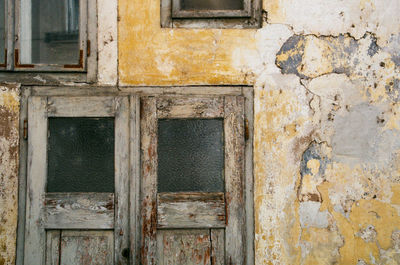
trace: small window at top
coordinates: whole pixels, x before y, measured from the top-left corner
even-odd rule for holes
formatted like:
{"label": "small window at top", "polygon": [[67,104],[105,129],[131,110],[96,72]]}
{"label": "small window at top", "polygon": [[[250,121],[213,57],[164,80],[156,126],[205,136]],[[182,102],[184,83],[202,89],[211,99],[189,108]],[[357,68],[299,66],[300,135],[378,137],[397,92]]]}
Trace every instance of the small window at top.
{"label": "small window at top", "polygon": [[161,27],[204,28],[258,28],[261,24],[260,16],[261,12],[261,0],[161,0]]}
{"label": "small window at top", "polygon": [[238,10],[243,9],[244,5],[243,0],[199,0],[181,0],[181,8],[185,10]]}

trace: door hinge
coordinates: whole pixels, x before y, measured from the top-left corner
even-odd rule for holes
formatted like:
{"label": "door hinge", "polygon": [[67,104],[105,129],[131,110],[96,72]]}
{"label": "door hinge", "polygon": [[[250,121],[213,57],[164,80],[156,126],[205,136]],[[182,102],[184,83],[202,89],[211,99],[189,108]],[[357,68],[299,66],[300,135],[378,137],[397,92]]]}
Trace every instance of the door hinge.
{"label": "door hinge", "polygon": [[28,120],[26,119],[24,119],[23,126],[23,139],[27,140],[28,138]]}
{"label": "door hinge", "polygon": [[89,40],[87,40],[87,57],[89,57],[91,53],[91,41]]}
{"label": "door hinge", "polygon": [[249,130],[249,122],[247,118],[245,117],[244,116],[244,121],[245,135],[245,139],[246,141],[249,140],[249,136],[250,138],[249,133],[250,135]]}

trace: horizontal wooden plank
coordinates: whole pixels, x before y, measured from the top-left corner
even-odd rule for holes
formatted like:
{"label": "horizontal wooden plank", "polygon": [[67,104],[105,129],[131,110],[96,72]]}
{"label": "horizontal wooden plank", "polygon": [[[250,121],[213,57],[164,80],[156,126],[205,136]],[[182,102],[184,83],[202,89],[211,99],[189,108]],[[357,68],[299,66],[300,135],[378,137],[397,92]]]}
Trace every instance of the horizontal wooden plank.
{"label": "horizontal wooden plank", "polygon": [[224,193],[159,193],[157,200],[157,228],[221,228],[225,227],[225,206]]}
{"label": "horizontal wooden plank", "polygon": [[55,116],[56,117],[109,117],[115,115],[115,101],[113,97],[103,97],[98,96],[94,97],[49,97],[48,100],[47,112],[49,117]]}
{"label": "horizontal wooden plank", "polygon": [[46,193],[45,200],[45,220],[44,224],[47,229],[114,229],[114,193]]}
{"label": "horizontal wooden plank", "polygon": [[216,118],[224,116],[224,101],[223,97],[207,98],[196,98],[168,97],[164,97],[157,100],[157,117],[160,118]]}

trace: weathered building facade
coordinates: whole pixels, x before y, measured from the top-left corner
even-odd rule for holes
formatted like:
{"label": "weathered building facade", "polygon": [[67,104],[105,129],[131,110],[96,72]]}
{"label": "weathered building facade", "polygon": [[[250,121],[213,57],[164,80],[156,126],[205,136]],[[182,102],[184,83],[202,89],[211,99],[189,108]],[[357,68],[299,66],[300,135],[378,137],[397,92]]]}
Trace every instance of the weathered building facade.
{"label": "weathered building facade", "polygon": [[[400,16],[400,0],[333,0],[263,0],[260,4],[260,22],[248,27],[241,26],[242,20],[227,28],[214,27],[207,22],[196,22],[187,26],[172,23],[169,27],[161,27],[162,12],[160,0],[87,0],[87,38],[91,42],[83,44],[85,71],[19,69],[12,67],[21,63],[14,53],[19,42],[11,43],[17,26],[8,24],[7,38],[8,56],[0,76],[0,264],[22,264],[29,216],[26,205],[32,200],[26,190],[38,180],[29,178],[29,141],[33,138],[28,132],[32,122],[28,117],[29,98],[55,98],[54,109],[45,107],[50,116],[67,116],[65,109],[57,108],[58,98],[86,98],[82,105],[74,105],[77,111],[96,111],[97,115],[126,117],[129,126],[119,125],[122,132],[118,139],[129,139],[119,144],[131,148],[120,153],[130,152],[128,166],[122,162],[116,166],[127,170],[128,190],[116,189],[115,193],[130,194],[126,205],[129,215],[114,227],[128,228],[129,239],[117,239],[120,233],[114,235],[114,240],[121,243],[120,251],[130,249],[132,265],[144,255],[151,256],[155,235],[152,226],[146,227],[144,221],[156,222],[154,213],[143,202],[155,203],[156,199],[148,201],[137,194],[155,194],[152,189],[143,188],[157,169],[151,159],[153,153],[151,120],[156,118],[140,114],[140,108],[147,113],[155,112],[163,117],[198,117],[230,119],[233,107],[232,98],[243,97],[244,126],[232,131],[242,133],[243,143],[235,140],[242,148],[232,161],[244,161],[241,168],[225,159],[225,174],[243,171],[241,193],[236,196],[245,211],[232,210],[245,225],[242,250],[249,264],[400,264]],[[170,105],[156,105],[144,99],[165,97],[192,98],[223,98],[223,103],[174,103]],[[124,98],[116,104],[123,107],[118,114],[83,106],[97,102],[94,97]],[[200,243],[186,243],[192,246],[206,245],[218,236],[210,233],[210,239],[199,229],[192,233],[205,240]],[[142,233],[140,227],[148,229],[148,241],[137,241],[135,236]],[[19,10],[9,1],[5,1],[11,17]],[[204,264],[227,264],[223,259],[219,262],[201,259]],[[186,235],[164,235],[174,242]],[[216,231],[225,225],[214,219]],[[122,261],[127,262],[125,254],[118,252]],[[138,158],[141,144],[142,163]],[[147,264],[161,264],[148,259]],[[233,126],[224,130],[227,136]],[[169,199],[161,196],[158,201]]]}

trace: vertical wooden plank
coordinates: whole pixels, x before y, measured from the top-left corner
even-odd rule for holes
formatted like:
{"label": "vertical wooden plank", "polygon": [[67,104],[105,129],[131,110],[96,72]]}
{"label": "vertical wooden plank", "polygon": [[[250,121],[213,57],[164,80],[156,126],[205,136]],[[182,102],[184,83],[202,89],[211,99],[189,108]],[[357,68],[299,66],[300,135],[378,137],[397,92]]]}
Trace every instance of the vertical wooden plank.
{"label": "vertical wooden plank", "polygon": [[225,259],[225,230],[223,229],[210,229],[211,237],[211,264],[214,265],[224,265]]}
{"label": "vertical wooden plank", "polygon": [[60,260],[60,265],[84,265],[82,264],[100,265],[113,264],[114,248],[113,235],[113,231],[62,231],[61,235]]}
{"label": "vertical wooden plank", "polygon": [[60,249],[61,231],[59,230],[48,230],[46,233],[46,238],[47,236],[46,243],[46,265],[59,265]]}
{"label": "vertical wooden plank", "polygon": [[130,258],[130,262],[132,265],[139,264],[140,242],[140,175],[140,106],[140,102],[139,97],[135,96],[131,96],[130,99],[130,169]]}
{"label": "vertical wooden plank", "polygon": [[253,110],[254,106],[253,102],[254,98],[254,92],[253,87],[243,87],[243,94],[245,98],[245,115],[247,128],[244,130],[248,132],[248,138],[245,142],[245,196],[246,200],[245,204],[246,210],[246,265],[254,265],[254,196],[253,163]]}
{"label": "vertical wooden plank", "polygon": [[[90,40],[90,43],[85,44],[87,45],[91,44],[89,48],[90,52],[90,56],[86,57],[87,81],[89,83],[95,83],[97,79],[98,60],[97,41],[97,26],[98,22],[97,17],[98,12],[94,12],[95,10],[97,11],[97,0],[89,0],[87,4],[87,15],[85,16],[87,25],[87,39],[84,39],[84,41]],[[86,48],[85,52],[87,56],[87,49]]]}
{"label": "vertical wooden plank", "polygon": [[19,160],[18,199],[18,217],[17,240],[17,248],[16,265],[23,265],[24,247],[25,223],[26,188],[27,165],[27,161],[28,159],[27,154],[28,144],[27,140],[20,136],[24,136],[24,121],[28,119],[28,99],[31,93],[31,90],[25,87],[22,87],[21,99],[20,116],[20,120],[19,133],[20,137],[19,142],[19,154],[20,162]]}
{"label": "vertical wooden plank", "polygon": [[158,265],[211,265],[211,238],[210,231],[205,229],[201,230],[193,229],[188,230],[160,230],[157,235],[158,241]]}
{"label": "vertical wooden plank", "polygon": [[141,206],[141,226],[142,230],[141,251],[141,262],[146,265],[157,264],[156,257],[157,248],[156,239],[156,230],[157,214],[156,210],[157,172],[157,132],[156,99],[152,97],[142,98],[141,113],[141,146],[142,168]]}
{"label": "vertical wooden plank", "polygon": [[43,211],[41,206],[44,205],[44,198],[45,184],[47,172],[47,120],[46,113],[47,97],[30,97],[28,100],[28,131],[29,135],[28,148],[27,192],[26,205],[26,224],[25,235],[24,264],[28,265],[45,263],[45,231],[42,224]]}
{"label": "vertical wooden plank", "polygon": [[227,96],[225,99],[225,120],[224,124],[225,138],[225,167],[226,213],[226,251],[225,264],[231,264],[240,265],[245,263],[245,255],[244,251],[245,243],[245,219],[244,196],[243,185],[244,163],[244,119],[243,115],[244,109],[244,97]]}
{"label": "vertical wooden plank", "polygon": [[129,259],[122,256],[122,252],[129,247],[129,169],[129,99],[126,97],[117,97],[115,100],[116,111],[115,122],[115,204],[116,202],[114,234],[115,232],[115,264],[128,264]]}

